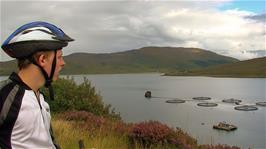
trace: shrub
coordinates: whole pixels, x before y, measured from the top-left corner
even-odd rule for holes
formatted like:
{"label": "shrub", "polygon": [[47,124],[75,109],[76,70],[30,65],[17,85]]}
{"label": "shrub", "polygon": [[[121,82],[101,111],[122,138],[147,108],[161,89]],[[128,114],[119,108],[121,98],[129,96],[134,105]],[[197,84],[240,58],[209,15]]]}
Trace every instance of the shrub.
{"label": "shrub", "polygon": [[135,124],[131,127],[129,134],[129,138],[132,144],[141,144],[146,148],[150,148],[154,146],[161,146],[166,146],[174,148],[191,149],[197,148],[197,141],[193,138],[188,135],[178,128],[174,129],[169,127],[168,126],[157,121],[150,121],[146,122],[143,122]]}
{"label": "shrub", "polygon": [[54,101],[50,100],[48,91],[42,89],[43,92],[50,106],[52,112],[61,112],[75,110],[85,111],[90,112],[96,115],[102,116],[106,116],[111,117],[115,119],[121,119],[119,114],[116,114],[112,108],[111,110],[111,105],[105,105],[102,100],[102,97],[98,94],[96,92],[95,87],[91,86],[91,83],[87,80],[89,79],[84,78],[84,82],[79,85],[78,85],[74,82],[73,78],[71,79],[67,78],[67,79],[62,78],[53,83],[53,86],[55,95],[55,99]]}
{"label": "shrub", "polygon": [[199,149],[240,149],[240,147],[233,146],[231,147],[232,146],[217,144],[219,145],[201,145],[200,144]]}
{"label": "shrub", "polygon": [[[186,144],[182,144],[179,137],[181,136],[179,134],[178,136],[178,131],[173,130],[175,129],[170,128],[166,125],[156,121],[149,121],[147,122],[143,122],[133,125],[129,133],[129,137],[132,143],[135,144],[135,143],[142,144],[145,148],[147,147],[149,148],[154,145],[171,145],[176,147],[180,146],[185,147]],[[186,137],[184,140],[187,139]]]}

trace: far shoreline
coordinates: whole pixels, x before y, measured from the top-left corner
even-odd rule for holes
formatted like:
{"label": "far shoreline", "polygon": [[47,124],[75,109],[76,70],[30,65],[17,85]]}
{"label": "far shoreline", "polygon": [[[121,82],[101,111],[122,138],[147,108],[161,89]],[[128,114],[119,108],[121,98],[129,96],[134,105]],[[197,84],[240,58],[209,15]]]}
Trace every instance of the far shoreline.
{"label": "far shoreline", "polygon": [[[60,76],[71,76],[88,75],[121,75],[138,74],[157,74],[161,76],[181,77],[205,77],[222,78],[251,78],[266,79],[266,76],[254,75],[210,75],[212,74],[208,75],[209,74],[204,75],[188,74],[178,74],[172,73],[174,74],[169,73],[157,72],[125,72],[121,73],[86,73],[76,74],[77,73],[69,74],[62,73]],[[0,77],[8,77],[11,73],[9,74],[0,74]]]}

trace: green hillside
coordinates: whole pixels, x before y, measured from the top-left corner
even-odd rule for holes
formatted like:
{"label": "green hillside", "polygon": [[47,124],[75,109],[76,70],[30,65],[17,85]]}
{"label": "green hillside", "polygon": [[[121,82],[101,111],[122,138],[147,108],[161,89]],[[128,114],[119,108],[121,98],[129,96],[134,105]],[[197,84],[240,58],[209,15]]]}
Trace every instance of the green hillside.
{"label": "green hillside", "polygon": [[[150,72],[162,72],[175,71],[177,70],[181,72],[187,71],[193,69],[199,69],[217,65],[230,63],[239,61],[236,59],[219,55],[213,52],[195,48],[184,48],[162,47],[144,47],[144,48],[127,51],[123,52],[104,54],[75,53],[64,57],[67,64],[64,69],[62,73],[65,74],[77,74],[118,73]],[[8,74],[15,69],[15,61],[11,61],[7,62],[0,62],[0,75]]]}
{"label": "green hillside", "polygon": [[11,60],[13,61],[1,62],[0,63],[0,75],[9,75],[12,73],[10,72],[17,71],[17,64],[16,60]]}
{"label": "green hillside", "polygon": [[180,71],[206,67],[211,66],[222,64],[231,63],[239,60],[228,57],[222,56],[212,52],[194,48],[182,48],[160,47],[147,47],[139,49],[122,52],[106,54],[96,54],[76,53],[65,57],[65,60],[68,64],[64,70],[64,73],[71,74],[76,74],[85,73],[83,74],[92,73],[123,73],[146,72],[163,72],[171,70],[180,70]]}
{"label": "green hillside", "polygon": [[261,57],[263,58],[258,58],[249,60],[241,61],[230,64],[227,64],[216,66],[211,67],[203,69],[190,71],[186,72],[179,72],[165,74],[168,75],[176,75],[195,76],[207,76],[226,77],[261,77],[265,78],[266,76],[266,57]]}

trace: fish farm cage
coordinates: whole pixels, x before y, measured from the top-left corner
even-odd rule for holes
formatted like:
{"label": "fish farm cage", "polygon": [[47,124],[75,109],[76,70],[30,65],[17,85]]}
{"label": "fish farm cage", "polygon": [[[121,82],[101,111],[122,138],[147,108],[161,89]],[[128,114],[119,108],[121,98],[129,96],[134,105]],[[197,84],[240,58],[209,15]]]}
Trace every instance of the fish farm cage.
{"label": "fish farm cage", "polygon": [[169,103],[185,103],[185,100],[179,99],[174,99],[172,100],[167,100],[164,102]]}
{"label": "fish farm cage", "polygon": [[200,103],[196,104],[199,106],[206,107],[215,107],[219,105],[216,103],[206,102],[202,102],[204,103]]}
{"label": "fish farm cage", "polygon": [[254,104],[248,104],[250,105],[244,104],[242,104],[242,100],[233,98],[225,99],[219,102],[206,102],[212,99],[211,97],[194,97],[191,99],[184,99],[168,97],[164,97],[152,96],[152,95],[151,91],[146,91],[144,95],[146,97],[144,98],[152,99],[150,98],[159,99],[169,99],[165,101],[165,103],[176,104],[183,103],[191,101],[194,102],[201,101],[203,102],[197,103],[197,106],[204,107],[215,107],[219,105],[217,104],[224,103],[232,103],[238,105],[234,107],[235,110],[242,111],[253,111],[258,110],[258,107],[266,107],[266,102],[258,102]]}

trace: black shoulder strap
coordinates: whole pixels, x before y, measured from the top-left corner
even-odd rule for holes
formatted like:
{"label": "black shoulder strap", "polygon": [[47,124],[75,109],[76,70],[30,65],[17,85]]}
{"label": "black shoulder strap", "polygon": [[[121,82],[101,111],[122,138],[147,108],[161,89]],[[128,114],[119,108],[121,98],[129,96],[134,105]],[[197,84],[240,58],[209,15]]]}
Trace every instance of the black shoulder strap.
{"label": "black shoulder strap", "polygon": [[22,101],[25,91],[25,89],[14,83],[10,83],[8,84],[7,84],[0,89],[0,115],[0,146],[4,148],[11,148],[11,137],[10,137],[15,123],[17,119],[19,111],[20,111]]}
{"label": "black shoulder strap", "polygon": [[[0,92],[1,96],[0,111],[0,125],[1,127],[4,122],[6,118],[10,108],[14,100],[15,96],[18,91],[18,87],[13,87],[15,86],[11,85],[8,86],[12,81],[8,79],[9,80],[6,80],[0,83]],[[11,88],[11,92],[10,90]],[[3,89],[4,88],[6,89]]]}

